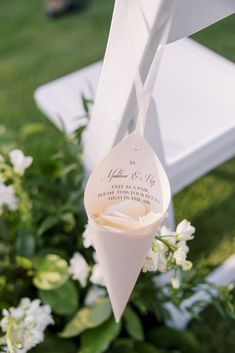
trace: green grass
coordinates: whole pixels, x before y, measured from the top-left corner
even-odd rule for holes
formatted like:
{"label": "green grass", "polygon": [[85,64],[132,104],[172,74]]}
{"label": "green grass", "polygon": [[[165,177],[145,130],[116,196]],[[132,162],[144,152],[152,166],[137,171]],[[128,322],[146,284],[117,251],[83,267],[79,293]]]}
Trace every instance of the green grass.
{"label": "green grass", "polygon": [[[0,123],[17,133],[26,124],[32,122],[43,123],[46,128],[42,134],[26,140],[23,146],[26,152],[38,157],[36,163],[43,163],[47,155],[59,148],[60,144],[60,134],[36,108],[33,99],[33,93],[38,86],[51,80],[64,75],[96,61],[102,58],[105,49],[113,4],[113,0],[93,0],[90,7],[84,13],[64,17],[55,21],[50,21],[43,15],[43,0],[12,0],[0,2],[0,80],[1,84],[0,93]],[[174,200],[177,221],[186,218],[190,219],[197,229],[196,239],[191,245],[191,258],[195,261],[206,258],[212,264],[217,265],[230,255],[235,252],[235,158],[194,183],[176,196]],[[204,314],[204,323],[192,323],[192,329],[206,345],[211,353],[234,352],[235,338],[233,334],[233,323],[218,318],[212,309],[208,309]],[[235,62],[235,42],[234,38],[235,24],[235,17],[233,16],[195,35],[195,39],[231,60]]]}

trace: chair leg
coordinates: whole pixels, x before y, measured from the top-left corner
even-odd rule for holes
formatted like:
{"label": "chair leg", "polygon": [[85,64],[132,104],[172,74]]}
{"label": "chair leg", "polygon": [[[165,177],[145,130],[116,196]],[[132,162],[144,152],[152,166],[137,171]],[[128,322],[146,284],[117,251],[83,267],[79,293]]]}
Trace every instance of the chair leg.
{"label": "chair leg", "polygon": [[168,210],[168,217],[166,217],[163,223],[168,229],[169,227],[169,229],[174,231],[175,229],[175,221],[174,210],[173,201],[172,199]]}

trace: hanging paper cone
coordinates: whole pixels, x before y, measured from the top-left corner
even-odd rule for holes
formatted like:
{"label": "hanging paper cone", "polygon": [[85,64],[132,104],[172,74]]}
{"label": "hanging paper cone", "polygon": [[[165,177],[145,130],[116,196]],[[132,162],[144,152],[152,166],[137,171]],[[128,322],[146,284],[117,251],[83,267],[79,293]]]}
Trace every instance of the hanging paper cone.
{"label": "hanging paper cone", "polygon": [[[101,266],[115,317],[117,321],[119,321],[127,303],[140,272],[143,265],[149,248],[153,239],[168,208],[170,201],[170,189],[168,180],[162,165],[150,146],[140,134],[135,132],[119,143],[99,164],[95,169],[89,179],[86,187],[84,199],[86,209],[90,225],[93,231],[93,240],[98,259]],[[144,206],[147,212],[152,212],[159,215],[153,223],[131,231],[123,231],[110,229],[103,227],[97,223],[97,218],[105,212],[107,208],[113,205],[126,200],[136,201]]]}

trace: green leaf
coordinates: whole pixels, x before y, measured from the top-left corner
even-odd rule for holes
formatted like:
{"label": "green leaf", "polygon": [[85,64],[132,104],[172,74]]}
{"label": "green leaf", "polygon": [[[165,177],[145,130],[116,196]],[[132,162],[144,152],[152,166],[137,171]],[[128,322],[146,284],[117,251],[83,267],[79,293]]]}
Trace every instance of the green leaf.
{"label": "green leaf", "polygon": [[111,343],[118,335],[120,331],[120,324],[115,323],[114,319],[110,317],[110,319],[97,328],[89,330],[88,330],[81,335],[81,348],[78,353],[101,353],[107,350],[107,349]]}
{"label": "green leaf", "polygon": [[64,284],[68,279],[69,275],[68,274],[68,265],[66,261],[58,255],[52,254],[47,254],[45,257],[37,258],[37,261],[35,262],[37,271],[33,280],[34,285],[38,288],[44,290],[52,290],[58,288]]}
{"label": "green leaf", "polygon": [[144,334],[142,325],[141,321],[135,311],[129,306],[128,305],[124,313],[124,321],[126,329],[129,335],[134,339],[138,341],[142,341],[144,338]]}
{"label": "green leaf", "polygon": [[28,229],[22,228],[19,232],[15,245],[17,255],[24,257],[32,257],[34,253],[35,247],[35,238],[32,234]]}
{"label": "green leaf", "polygon": [[32,269],[32,261],[29,259],[25,257],[17,256],[16,257],[16,261],[17,265],[18,265],[23,268],[27,270]]}
{"label": "green leaf", "polygon": [[58,217],[54,216],[55,215],[51,215],[47,217],[40,225],[38,230],[38,234],[41,235],[51,228],[56,224],[57,224],[59,220]]}
{"label": "green leaf", "polygon": [[39,292],[39,296],[43,302],[43,303],[48,304],[52,307],[52,311],[60,315],[68,315],[73,314],[76,310],[78,306],[78,292],[76,287],[72,281],[67,281],[65,284],[56,289],[48,291],[40,290]]}
{"label": "green leaf", "polygon": [[78,311],[74,318],[66,325],[64,329],[60,335],[61,337],[66,338],[73,337],[78,335],[87,329],[93,328],[98,326],[105,322],[110,317],[112,312],[110,302],[108,298],[103,298],[97,301],[95,305],[89,307],[85,307]]}

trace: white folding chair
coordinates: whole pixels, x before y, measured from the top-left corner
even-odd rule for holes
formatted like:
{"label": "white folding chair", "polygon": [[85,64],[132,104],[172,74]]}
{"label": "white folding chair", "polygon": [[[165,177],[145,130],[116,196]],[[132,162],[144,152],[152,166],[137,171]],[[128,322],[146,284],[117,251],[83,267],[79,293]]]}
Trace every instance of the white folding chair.
{"label": "white folding chair", "polygon": [[[152,105],[146,126],[146,137],[165,164],[170,181],[172,193],[176,193],[209,171],[235,155],[235,65],[227,60],[190,39],[183,39],[167,46],[161,66],[157,84],[154,91],[154,100],[158,108],[158,114],[156,114],[155,105]],[[62,128],[60,118],[68,133],[72,133],[81,123],[81,117],[85,114],[81,98],[82,93],[86,98],[94,99],[102,64],[99,62],[40,87],[35,91],[35,99],[38,106],[44,113],[57,127]],[[112,122],[115,126],[115,118]]]}
{"label": "white folding chair", "polygon": [[[196,179],[235,155],[235,65],[190,39],[183,39],[167,45],[163,58],[158,79],[153,95],[153,101],[149,111],[145,134],[148,140],[165,165],[170,181],[173,195]],[[85,144],[85,163],[88,170],[92,170],[99,160],[132,128],[136,101],[133,86],[134,71],[130,44],[132,38],[126,28],[127,21],[132,21],[131,25],[138,37],[136,54],[136,62],[139,66],[140,72],[144,78],[148,71],[156,44],[154,40],[157,15],[161,0],[136,0],[142,7],[143,13],[151,28],[150,34],[146,32],[142,15],[131,11],[126,13],[127,0],[116,0],[110,34],[102,71],[102,76],[97,90],[98,79],[100,75],[102,64],[97,63],[40,87],[35,91],[35,99],[38,106],[58,127],[64,126],[69,134],[79,125],[84,114],[81,99],[82,94],[89,99],[94,99],[96,90],[97,92],[94,109]],[[230,0],[177,0],[169,42],[190,34],[235,12],[235,2]],[[173,227],[174,221],[172,206],[168,223]],[[97,139],[102,140],[102,144],[96,144]],[[131,1],[129,10],[135,4]]]}

